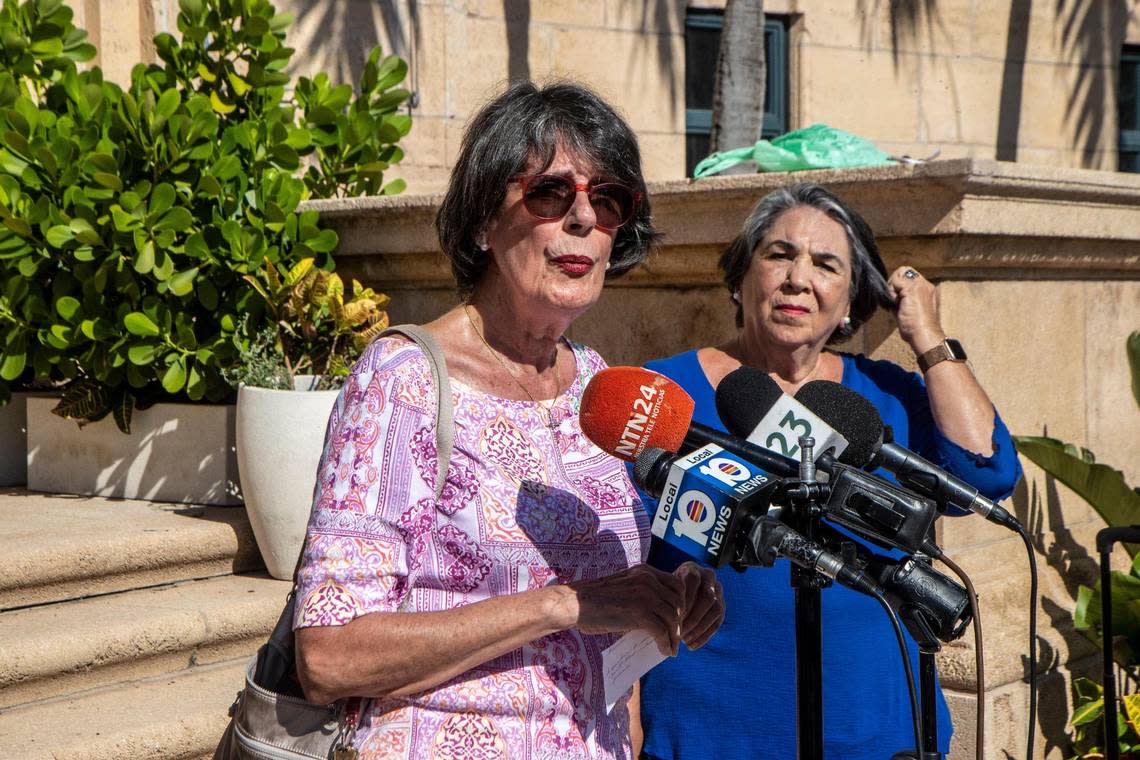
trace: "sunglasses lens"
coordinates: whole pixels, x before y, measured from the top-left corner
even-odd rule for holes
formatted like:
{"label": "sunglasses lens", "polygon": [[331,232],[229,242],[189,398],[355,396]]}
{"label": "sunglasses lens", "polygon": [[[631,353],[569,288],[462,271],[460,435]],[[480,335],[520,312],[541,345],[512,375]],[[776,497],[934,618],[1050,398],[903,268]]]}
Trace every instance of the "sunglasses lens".
{"label": "sunglasses lens", "polygon": [[614,229],[623,225],[633,216],[635,201],[633,193],[626,187],[616,184],[601,184],[589,190],[589,199],[596,216],[597,226],[605,228]]}
{"label": "sunglasses lens", "polygon": [[[535,217],[542,220],[560,219],[567,214],[573,204],[577,189],[574,182],[568,178],[555,175],[539,175],[527,184],[523,200],[526,209]],[[636,202],[635,194],[623,185],[611,183],[606,183],[588,188],[588,197],[595,214],[597,226],[606,229],[615,229],[626,223],[634,213]]]}
{"label": "sunglasses lens", "polygon": [[563,178],[555,176],[538,176],[528,185],[524,199],[524,204],[528,211],[538,219],[549,220],[558,219],[564,216],[572,206],[576,192],[573,183]]}

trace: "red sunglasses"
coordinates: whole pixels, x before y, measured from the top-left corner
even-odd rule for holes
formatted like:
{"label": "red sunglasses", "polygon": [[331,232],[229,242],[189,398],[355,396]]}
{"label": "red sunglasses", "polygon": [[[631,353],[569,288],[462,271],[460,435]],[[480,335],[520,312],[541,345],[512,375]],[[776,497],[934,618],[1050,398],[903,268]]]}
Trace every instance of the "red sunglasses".
{"label": "red sunglasses", "polygon": [[573,205],[578,191],[586,192],[588,200],[595,214],[597,228],[614,231],[632,219],[642,195],[621,184],[609,182],[596,184],[576,182],[568,177],[554,174],[540,174],[516,179],[523,189],[523,205],[531,215],[543,221],[550,221],[563,218]]}

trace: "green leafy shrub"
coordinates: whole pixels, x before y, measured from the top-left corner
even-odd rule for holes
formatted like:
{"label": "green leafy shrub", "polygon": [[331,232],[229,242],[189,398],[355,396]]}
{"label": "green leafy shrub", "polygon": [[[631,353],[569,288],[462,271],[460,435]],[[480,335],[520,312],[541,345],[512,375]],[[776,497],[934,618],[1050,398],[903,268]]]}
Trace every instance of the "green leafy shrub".
{"label": "green leafy shrub", "polygon": [[0,381],[32,376],[64,384],[58,415],[93,421],[113,412],[120,429],[128,433],[132,408],[158,400],[225,401],[234,389],[221,370],[232,367],[269,317],[251,281],[309,258],[322,270],[332,270],[336,233],[320,227],[316,212],[296,212],[304,197],[401,192],[403,181],[383,183],[383,172],[404,156],[396,142],[410,130],[411,119],[397,110],[409,94],[398,87],[408,68],[401,59],[371,51],[356,95],[350,85],[330,86],[326,75],[300,79],[292,96],[285,97],[286,67],[294,51],[284,45],[290,20],[265,0],[180,0],[179,38],[161,33],[154,41],[159,63],[136,65],[127,90],[104,80],[98,66],[81,72],[75,64],[94,55],[62,0],[4,0],[0,16],[0,134],[0,263],[4,287],[0,305],[4,334]]}
{"label": "green leafy shrub", "polygon": [[[11,208],[20,203],[20,189],[27,172],[27,183],[36,183],[37,175],[7,149],[1,149],[0,155],[0,284],[0,404],[9,398],[9,383],[28,384],[37,376],[46,377],[52,373],[53,352],[37,340],[37,326],[50,317],[52,298],[43,281],[31,279],[38,267],[36,259],[26,255],[33,250],[26,240],[34,233],[26,215],[13,215]],[[85,41],[87,34],[71,25],[72,11],[57,0],[24,7],[5,1],[0,8],[0,104],[3,108],[20,107],[4,121],[23,125],[40,119],[37,104],[44,102],[48,85],[75,69],[76,63],[91,60],[97,51]],[[27,139],[6,124],[0,131],[0,145],[22,145]]]}

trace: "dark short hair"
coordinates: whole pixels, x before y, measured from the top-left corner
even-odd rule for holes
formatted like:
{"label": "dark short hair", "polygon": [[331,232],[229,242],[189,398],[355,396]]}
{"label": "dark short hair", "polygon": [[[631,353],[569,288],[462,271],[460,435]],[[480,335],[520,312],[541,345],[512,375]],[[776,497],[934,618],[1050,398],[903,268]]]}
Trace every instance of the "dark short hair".
{"label": "dark short hair", "polygon": [[[857,212],[833,194],[818,184],[803,182],[779,188],[769,193],[756,204],[745,221],[741,232],[721,255],[719,265],[731,294],[737,291],[751,264],[756,248],[782,213],[798,206],[807,206],[818,209],[840,224],[844,230],[851,250],[852,266],[850,324],[838,326],[828,339],[829,344],[841,343],[851,337],[874,313],[878,307],[889,308],[893,306],[887,286],[887,273],[870,227]],[[743,326],[743,307],[736,303],[736,325]]]}
{"label": "dark short hair", "polygon": [[591,162],[598,174],[626,185],[642,197],[633,218],[616,231],[607,277],[619,277],[644,259],[659,235],[653,228],[636,136],[623,118],[595,92],[577,83],[561,81],[540,88],[529,82],[518,82],[485,105],[469,123],[463,136],[460,152],[435,222],[442,250],[449,259],[461,296],[467,296],[489,266],[488,255],[476,247],[476,237],[504,202],[508,183],[537,159],[544,171],[552,162],[559,144]]}

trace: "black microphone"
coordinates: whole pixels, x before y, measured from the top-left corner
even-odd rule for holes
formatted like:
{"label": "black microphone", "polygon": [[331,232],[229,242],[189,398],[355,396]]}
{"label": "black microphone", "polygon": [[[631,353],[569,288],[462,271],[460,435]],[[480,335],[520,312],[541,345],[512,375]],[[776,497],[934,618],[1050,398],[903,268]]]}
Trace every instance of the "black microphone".
{"label": "black microphone", "polygon": [[854,466],[869,469],[882,467],[892,472],[903,486],[933,499],[941,505],[950,505],[979,514],[990,521],[1016,531],[1020,529],[1020,523],[1003,508],[979,493],[977,489],[906,448],[890,441],[889,428],[885,428],[877,411],[869,401],[859,394],[837,383],[816,379],[802,386],[796,395],[799,400],[843,434],[851,444],[839,459]]}
{"label": "black microphone", "polygon": [[827,550],[820,544],[808,539],[785,524],[772,517],[765,516],[752,520],[748,533],[748,551],[738,562],[745,565],[771,567],[776,557],[783,556],[800,567],[818,572],[853,590],[875,597],[881,597],[883,592],[873,575]]}
{"label": "black microphone", "polygon": [[[749,366],[742,366],[724,377],[717,386],[715,398],[718,415],[730,431],[748,442],[761,446],[781,455],[795,459],[800,458],[799,437],[813,437],[816,463],[822,465],[827,455],[838,457],[847,449],[849,443],[841,434],[793,397],[785,393],[767,373]],[[729,421],[749,420],[748,429],[738,426],[730,426]]]}
{"label": "black microphone", "polygon": [[933,501],[911,493],[897,485],[845,463],[852,456],[864,461],[867,457],[857,450],[862,442],[847,438],[797,400],[785,395],[767,374],[751,368],[742,368],[731,373],[717,386],[716,401],[723,423],[734,435],[745,437],[760,429],[766,436],[768,428],[763,419],[773,416],[765,410],[773,396],[781,396],[788,401],[777,404],[788,411],[787,417],[799,420],[815,419],[817,423],[806,422],[829,440],[840,442],[841,446],[832,445],[831,449],[839,454],[838,462],[826,451],[818,466],[830,475],[830,495],[824,506],[826,517],[884,548],[909,552],[924,551],[936,557],[942,555],[940,550],[930,539],[932,525],[939,513]]}
{"label": "black microphone", "polygon": [[680,453],[688,453],[710,444],[714,444],[750,462],[779,477],[796,477],[799,473],[799,462],[742,439],[705,425],[691,421],[685,435],[683,444],[680,449]]}
{"label": "black microphone", "polygon": [[960,638],[973,616],[968,593],[962,585],[912,556],[896,558],[879,555],[848,538],[825,523],[821,525],[821,534],[833,548],[838,546],[845,557],[854,556],[854,562],[873,578],[882,590],[887,601],[898,614],[920,646],[936,647],[938,642],[949,642]]}
{"label": "black microphone", "polygon": [[634,466],[634,481],[642,490],[660,499],[652,523],[652,534],[697,561],[719,568],[726,564],[770,567],[777,557],[785,557],[797,565],[817,572],[853,589],[873,596],[881,593],[874,578],[852,563],[845,561],[767,514],[772,499],[781,484],[762,471],[750,469],[750,464],[715,445],[709,445],[683,457],[650,447],[639,454]]}
{"label": "black microphone", "polygon": [[897,559],[875,555],[868,563],[864,570],[880,584],[887,600],[897,612],[919,645],[934,646],[938,641],[951,642],[961,637],[973,616],[966,589],[960,584],[911,556]]}

